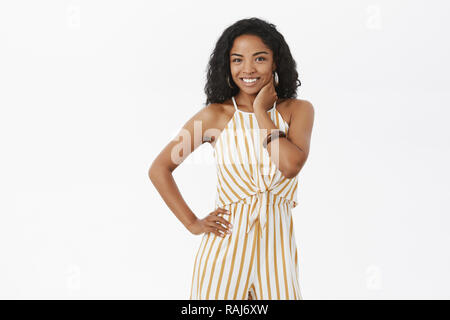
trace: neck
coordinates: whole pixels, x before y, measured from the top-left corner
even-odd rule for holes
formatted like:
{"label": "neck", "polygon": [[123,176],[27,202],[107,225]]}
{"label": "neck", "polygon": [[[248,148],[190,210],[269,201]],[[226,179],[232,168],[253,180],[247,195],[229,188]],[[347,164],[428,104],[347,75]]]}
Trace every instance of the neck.
{"label": "neck", "polygon": [[[235,100],[238,105],[245,106],[251,111],[249,112],[254,112],[253,108],[253,104],[257,94],[248,94],[244,92],[240,91],[239,93],[235,95]],[[266,109],[268,110],[272,107],[271,105],[269,109]]]}

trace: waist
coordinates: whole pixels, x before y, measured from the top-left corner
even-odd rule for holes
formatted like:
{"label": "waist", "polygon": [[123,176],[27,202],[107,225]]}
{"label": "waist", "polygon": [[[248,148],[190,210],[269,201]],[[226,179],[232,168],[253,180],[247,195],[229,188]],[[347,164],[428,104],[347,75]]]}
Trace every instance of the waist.
{"label": "waist", "polygon": [[216,201],[216,208],[218,207],[234,205],[255,205],[255,202],[259,202],[259,205],[267,206],[272,205],[286,205],[291,208],[292,208],[294,204],[292,200],[287,198],[283,196],[270,191],[269,189],[264,191],[260,191],[232,202],[225,203],[221,203],[221,201]]}

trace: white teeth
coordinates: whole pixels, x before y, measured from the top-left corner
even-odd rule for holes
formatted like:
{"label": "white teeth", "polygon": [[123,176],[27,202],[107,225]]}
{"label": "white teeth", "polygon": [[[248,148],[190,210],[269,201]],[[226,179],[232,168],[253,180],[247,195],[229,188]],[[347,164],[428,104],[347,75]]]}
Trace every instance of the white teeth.
{"label": "white teeth", "polygon": [[243,78],[243,81],[247,83],[251,83],[256,81],[257,79],[258,78],[248,79]]}

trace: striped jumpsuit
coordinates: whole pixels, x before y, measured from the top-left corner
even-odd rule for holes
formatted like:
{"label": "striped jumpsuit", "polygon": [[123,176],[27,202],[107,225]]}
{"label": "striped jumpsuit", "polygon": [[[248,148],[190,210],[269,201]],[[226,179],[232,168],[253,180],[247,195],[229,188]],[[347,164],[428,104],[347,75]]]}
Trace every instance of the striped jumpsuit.
{"label": "striped jumpsuit", "polygon": [[[297,205],[297,194],[298,176],[290,179],[284,177],[269,157],[267,150],[263,148],[260,138],[264,131],[260,132],[254,113],[244,112],[238,109],[234,97],[231,97],[236,111],[220,134],[214,146],[217,174],[217,189],[215,203],[215,208],[220,207],[230,211],[230,215],[218,213],[233,224],[232,234],[225,233],[225,237],[218,236],[211,232],[204,233],[195,258],[189,299],[202,300],[211,299],[230,300],[245,300],[250,294],[253,300],[291,299],[302,300],[299,283],[298,257],[291,209]],[[288,125],[276,109],[276,101],[273,107],[267,111],[276,127],[287,133]]]}

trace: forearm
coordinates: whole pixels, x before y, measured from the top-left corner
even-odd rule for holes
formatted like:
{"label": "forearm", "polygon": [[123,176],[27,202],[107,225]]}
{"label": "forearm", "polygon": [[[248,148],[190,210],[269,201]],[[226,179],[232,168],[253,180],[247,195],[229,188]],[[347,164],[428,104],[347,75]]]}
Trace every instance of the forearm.
{"label": "forearm", "polygon": [[169,208],[174,214],[183,224],[187,228],[191,224],[197,219],[196,215],[193,213],[184,200],[180,192],[174,179],[171,171],[165,168],[160,167],[156,166],[152,166],[149,171],[149,177],[151,181]]}
{"label": "forearm", "polygon": [[[305,156],[304,152],[286,138],[277,138],[268,144],[267,150],[271,160],[282,173],[285,177],[293,177],[299,172],[305,160]],[[265,112],[261,112],[259,113],[255,113],[259,127],[262,131],[260,138],[260,143],[262,144],[266,136],[274,130],[278,129],[274,124],[269,115]]]}

